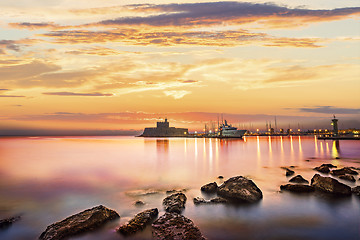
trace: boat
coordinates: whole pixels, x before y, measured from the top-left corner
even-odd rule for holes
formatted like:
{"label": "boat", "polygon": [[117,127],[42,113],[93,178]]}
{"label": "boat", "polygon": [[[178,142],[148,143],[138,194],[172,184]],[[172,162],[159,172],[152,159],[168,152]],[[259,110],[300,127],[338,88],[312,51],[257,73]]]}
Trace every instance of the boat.
{"label": "boat", "polygon": [[233,125],[228,124],[226,120],[224,121],[226,122],[220,125],[220,129],[219,134],[218,132],[220,138],[242,138],[247,131],[248,130],[239,130],[235,127],[231,126]]}

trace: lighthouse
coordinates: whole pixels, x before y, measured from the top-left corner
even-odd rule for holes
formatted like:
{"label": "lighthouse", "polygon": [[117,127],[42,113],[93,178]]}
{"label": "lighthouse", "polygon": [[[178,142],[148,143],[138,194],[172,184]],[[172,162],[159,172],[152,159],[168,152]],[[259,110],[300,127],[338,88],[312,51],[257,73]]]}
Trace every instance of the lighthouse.
{"label": "lighthouse", "polygon": [[333,127],[333,135],[337,137],[338,135],[338,119],[336,119],[335,114],[333,120],[332,118],[332,122],[331,124]]}

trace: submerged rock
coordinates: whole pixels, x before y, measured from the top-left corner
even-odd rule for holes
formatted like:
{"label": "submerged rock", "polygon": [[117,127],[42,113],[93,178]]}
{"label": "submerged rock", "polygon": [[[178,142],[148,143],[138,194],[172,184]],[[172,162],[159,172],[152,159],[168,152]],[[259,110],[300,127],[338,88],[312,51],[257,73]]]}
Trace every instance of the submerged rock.
{"label": "submerged rock", "polygon": [[184,193],[176,193],[167,197],[163,200],[163,204],[167,212],[175,212],[180,214],[183,209],[185,208],[185,204],[187,199]]}
{"label": "submerged rock", "polygon": [[220,197],[213,198],[209,200],[205,200],[205,199],[201,197],[197,197],[193,199],[193,201],[195,205],[204,204],[211,204],[224,203],[228,203],[228,200],[224,198]]}
{"label": "submerged rock", "polygon": [[354,175],[358,175],[358,173],[350,168],[349,167],[345,167],[341,169],[336,169],[331,171],[330,174],[335,175],[335,176],[349,174]]}
{"label": "submerged rock", "polygon": [[315,174],[311,180],[311,186],[318,190],[329,193],[340,195],[350,195],[351,193],[351,188],[348,186],[339,182],[339,181],[330,177],[323,177],[318,174]]}
{"label": "submerged rock", "polygon": [[21,219],[21,216],[16,216],[14,217],[7,218],[5,219],[1,219],[0,222],[0,229],[6,228],[10,227],[13,223]]}
{"label": "submerged rock", "polygon": [[218,187],[216,182],[212,182],[214,183],[209,183],[205,185],[204,184],[201,188],[201,191],[209,193],[213,193],[217,191]]}
{"label": "submerged rock", "polygon": [[340,177],[338,178],[349,181],[354,182],[356,181],[354,177],[351,175],[341,175],[337,177]]}
{"label": "submerged rock", "polygon": [[285,184],[287,185],[281,185],[279,189],[293,192],[301,193],[308,192],[313,192],[315,190],[314,187],[308,185],[296,184]]}
{"label": "submerged rock", "polygon": [[140,200],[137,201],[133,204],[138,207],[145,205],[145,202],[144,202]]}
{"label": "submerged rock", "polygon": [[149,209],[137,214],[137,215],[126,224],[120,227],[117,231],[118,232],[124,235],[129,235],[134,234],[139,231],[144,229],[149,223],[157,217],[158,213],[158,208],[153,208],[155,209]]}
{"label": "submerged rock", "polygon": [[286,176],[291,176],[296,173],[292,170],[287,168],[285,169],[286,171]]}
{"label": "submerged rock", "polygon": [[253,181],[241,176],[237,176],[229,179],[224,182],[218,189],[218,195],[224,198],[238,201],[251,203],[256,202],[262,199],[263,197],[261,190],[257,187]]}
{"label": "submerged rock", "polygon": [[289,182],[300,183],[308,183],[306,184],[310,183],[300,175],[298,175],[294,177],[289,180]]}
{"label": "submerged rock", "polygon": [[190,240],[205,240],[205,239],[197,226],[195,226],[193,222],[189,219],[179,214],[175,213],[166,213],[163,215],[152,224],[153,229],[152,234],[153,239],[158,240],[170,239],[179,240],[185,239]]}
{"label": "submerged rock", "polygon": [[315,170],[322,173],[329,173],[330,172],[330,168],[328,166],[324,166],[322,165],[318,167],[315,167],[314,170]]}
{"label": "submerged rock", "polygon": [[68,238],[75,235],[85,232],[94,230],[100,227],[109,221],[120,217],[118,213],[101,205],[92,208],[71,216],[63,220],[50,225],[46,229],[39,238],[41,240],[58,240]]}
{"label": "submerged rock", "polygon": [[352,193],[360,197],[360,186],[357,186],[351,189]]}

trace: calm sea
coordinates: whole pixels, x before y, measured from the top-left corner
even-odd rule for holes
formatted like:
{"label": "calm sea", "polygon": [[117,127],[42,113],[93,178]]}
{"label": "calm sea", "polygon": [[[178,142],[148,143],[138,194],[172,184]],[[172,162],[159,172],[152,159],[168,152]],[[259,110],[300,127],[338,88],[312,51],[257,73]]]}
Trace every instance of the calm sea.
{"label": "calm sea", "polygon": [[[168,189],[185,189],[188,200],[183,214],[194,221],[207,239],[360,239],[360,198],[356,196],[338,199],[333,199],[315,194],[298,195],[279,191],[279,185],[289,182],[282,167],[295,166],[294,171],[310,181],[315,172],[311,169],[324,163],[331,163],[339,167],[346,166],[360,167],[360,141],[325,141],[310,137],[292,137],[250,137],[240,140],[177,138],[166,139],[162,138],[110,137],[24,137],[0,138],[0,219],[15,215],[22,215],[22,219],[9,228],[0,230],[0,239],[37,239],[48,225],[88,208],[102,204],[117,211],[122,217],[118,220],[110,223],[96,232],[76,237],[71,239],[122,239],[123,237],[115,232],[116,228],[127,221],[135,214],[145,209],[156,207],[163,213],[161,203]],[[251,178],[263,192],[264,198],[259,203],[251,205],[209,205],[195,206],[192,201],[193,197],[201,196],[200,187],[207,183],[215,181],[221,184],[220,175],[225,179],[239,175]],[[151,228],[132,237],[138,239],[151,239]],[[360,184],[359,175],[355,183],[340,181],[352,187]],[[136,200],[143,200],[147,205],[140,207],[133,205]]]}

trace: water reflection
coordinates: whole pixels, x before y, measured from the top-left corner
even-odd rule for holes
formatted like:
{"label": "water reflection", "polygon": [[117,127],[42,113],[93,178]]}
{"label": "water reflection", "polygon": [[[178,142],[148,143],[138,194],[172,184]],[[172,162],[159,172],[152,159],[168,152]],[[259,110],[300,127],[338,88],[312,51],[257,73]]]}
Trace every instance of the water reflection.
{"label": "water reflection", "polygon": [[332,158],[336,158],[335,159],[340,157],[340,144],[339,140],[333,140],[332,153]]}
{"label": "water reflection", "polygon": [[156,142],[156,147],[158,154],[168,154],[169,150],[169,140],[167,139],[157,139]]}

